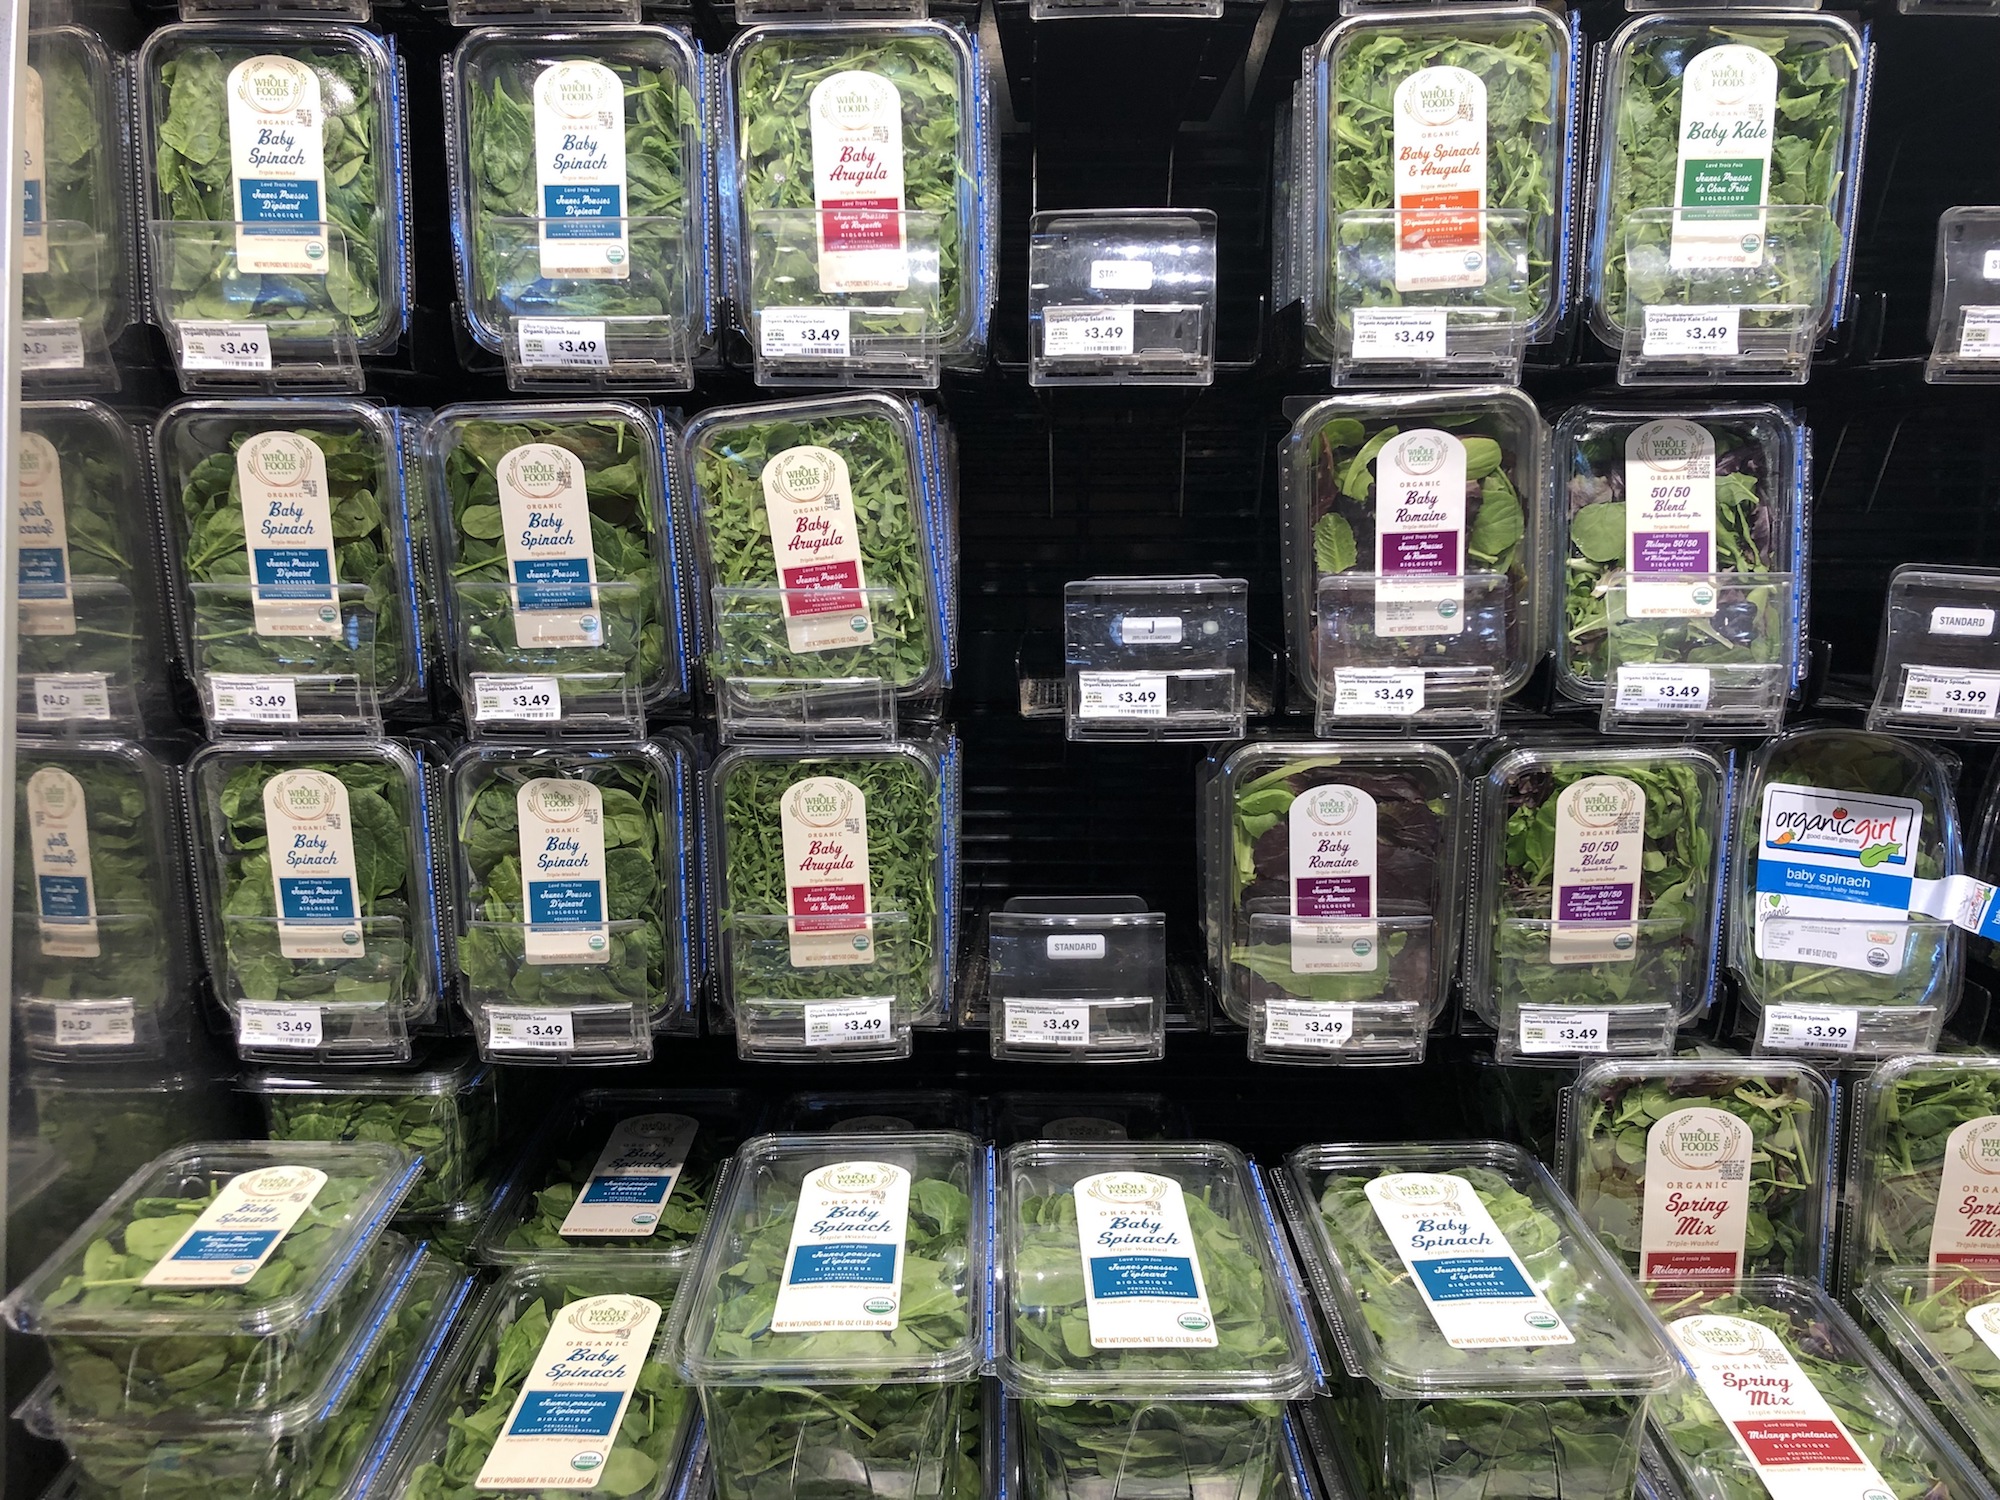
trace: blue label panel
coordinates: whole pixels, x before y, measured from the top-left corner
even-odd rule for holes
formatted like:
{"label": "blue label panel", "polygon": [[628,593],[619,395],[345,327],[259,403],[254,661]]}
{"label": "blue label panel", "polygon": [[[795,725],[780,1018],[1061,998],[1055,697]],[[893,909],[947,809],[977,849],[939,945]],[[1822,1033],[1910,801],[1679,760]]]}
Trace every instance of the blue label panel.
{"label": "blue label panel", "polygon": [[52,919],[88,919],[91,915],[88,878],[82,876],[70,875],[42,875],[37,877],[40,915]]}
{"label": "blue label panel", "polygon": [[260,594],[266,598],[326,599],[332,597],[333,576],[330,553],[325,547],[313,548],[252,548],[253,578]]}
{"label": "blue label panel", "polygon": [[31,179],[24,183],[23,208],[23,221],[30,233],[38,232],[44,217],[42,182],[38,179]]}
{"label": "blue label panel", "polygon": [[555,1435],[599,1438],[611,1435],[619,1418],[623,1397],[620,1392],[608,1390],[553,1391],[535,1390],[527,1393],[506,1435],[513,1436]]}
{"label": "blue label panel", "polygon": [[353,921],[356,914],[354,883],[350,880],[321,876],[279,878],[278,884],[282,919],[294,921]]}
{"label": "blue label panel", "polygon": [[616,238],[620,232],[619,220],[622,216],[622,193],[617,185],[595,185],[549,186],[544,188],[544,232],[551,239],[583,239]]}
{"label": "blue label panel", "polygon": [[316,232],[323,221],[318,184],[308,180],[243,179],[239,183],[240,218],[247,234],[294,234]]}
{"label": "blue label panel", "polygon": [[1532,1297],[1534,1292],[1517,1265],[1508,1257],[1453,1257],[1417,1262],[1415,1269],[1433,1302],[1489,1300]]}
{"label": "blue label panel", "polygon": [[170,1258],[175,1261],[226,1261],[255,1260],[281,1237],[278,1231],[218,1230],[196,1231]]}
{"label": "blue label panel", "polygon": [[32,598],[62,597],[66,594],[67,574],[64,548],[29,547],[20,550],[18,584],[21,597]]}
{"label": "blue label panel", "polygon": [[1761,893],[1811,897],[1875,906],[1898,912],[1908,912],[1912,898],[1913,879],[1905,874],[1858,867],[1833,868],[1790,861],[1765,849],[1758,859],[1757,890]]}
{"label": "blue label panel", "polygon": [[595,1178],[589,1183],[581,1199],[584,1204],[639,1205],[660,1205],[666,1200],[672,1179],[662,1176],[605,1176]]}
{"label": "blue label panel", "polygon": [[850,1245],[806,1245],[798,1247],[787,1282],[793,1285],[830,1284],[890,1284],[894,1275],[896,1247],[892,1244],[854,1244]]}
{"label": "blue label panel", "polygon": [[519,561],[514,564],[514,581],[518,586],[518,608],[531,611],[586,610],[593,608],[589,563],[583,557]]}
{"label": "blue label panel", "polygon": [[529,881],[527,888],[529,919],[532,924],[570,924],[601,923],[604,919],[603,883],[589,880],[556,880],[552,881]]}
{"label": "blue label panel", "polygon": [[1099,1300],[1141,1297],[1195,1299],[1198,1295],[1192,1261],[1185,1257],[1170,1257],[1130,1254],[1091,1258],[1092,1295]]}

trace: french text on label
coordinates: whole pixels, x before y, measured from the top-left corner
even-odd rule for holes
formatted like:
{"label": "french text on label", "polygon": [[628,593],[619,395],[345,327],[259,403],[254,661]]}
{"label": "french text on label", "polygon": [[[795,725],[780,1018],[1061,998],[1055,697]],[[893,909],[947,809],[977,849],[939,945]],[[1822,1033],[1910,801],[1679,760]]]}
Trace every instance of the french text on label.
{"label": "french text on label", "polygon": [[482,675],[475,675],[475,717],[481,721],[496,719],[523,721],[559,721],[562,717],[562,706],[558,679],[554,677],[515,675]]}
{"label": "french text on label", "polygon": [[1421,712],[1425,706],[1425,673],[1421,670],[1379,669],[1342,669],[1335,672],[1333,713],[1336,717],[1359,716],[1408,716]]}
{"label": "french text on label", "polygon": [[291,678],[212,674],[209,679],[214,719],[219,722],[296,723],[299,719],[295,680]]}
{"label": "french text on label", "polygon": [[1907,669],[1901,705],[1902,712],[1936,717],[1975,720],[1993,720],[2000,702],[2000,672],[1950,669],[1914,666]]}
{"label": "french text on label", "polygon": [[1697,713],[1706,711],[1709,705],[1713,678],[1710,668],[1694,666],[1622,667],[1617,669],[1616,706],[1620,711],[1640,713]]}
{"label": "french text on label", "polygon": [[1350,357],[1356,360],[1443,360],[1448,354],[1447,312],[1441,308],[1358,308],[1353,310]]}
{"label": "french text on label", "polygon": [[321,1007],[259,1002],[239,1002],[237,1009],[237,1036],[240,1044],[268,1049],[275,1048],[314,1050],[323,1044],[323,1015]]}
{"label": "french text on label", "polygon": [[1355,1006],[1320,1002],[1272,1001],[1265,1005],[1264,1045],[1288,1050],[1331,1051],[1342,1049],[1354,1036]]}
{"label": "french text on label", "polygon": [[848,310],[843,308],[765,308],[759,315],[760,351],[765,358],[846,358],[850,355],[851,322]]}
{"label": "french text on label", "polygon": [[1859,1010],[1851,1007],[1813,1007],[1775,1006],[1765,1009],[1762,1030],[1762,1045],[1790,1051],[1832,1053],[1853,1053],[1858,1037]]}
{"label": "french text on label", "polygon": [[606,368],[610,363],[605,321],[523,318],[518,323],[518,352],[521,365],[532,368]]}
{"label": "french text on label", "polygon": [[108,720],[111,716],[107,675],[101,673],[37,675],[32,680],[36,719],[41,722],[84,720]]}
{"label": "french text on label", "polygon": [[1167,717],[1167,672],[1108,673],[1083,672],[1078,675],[1078,719],[1163,719]]}
{"label": "french text on label", "polygon": [[182,364],[183,369],[232,372],[267,372],[274,368],[268,331],[263,324],[214,321],[190,321],[177,324],[181,342]]}
{"label": "french text on label", "polygon": [[879,999],[808,1004],[804,1007],[805,1043],[808,1047],[840,1047],[885,1042],[894,1035],[890,1000]]}
{"label": "french text on label", "polygon": [[1043,313],[1043,353],[1045,358],[1063,358],[1131,355],[1134,349],[1134,309],[1129,306],[1047,307]]}
{"label": "french text on label", "polygon": [[1704,355],[1733,358],[1739,354],[1740,308],[1728,305],[1669,308],[1654,307],[1645,309],[1642,352],[1645,357]]}
{"label": "french text on label", "polygon": [[526,1009],[507,1007],[489,1010],[489,1045],[494,1052],[567,1052],[574,1049],[575,1041],[573,1012],[566,1010]]}
{"label": "french text on label", "polygon": [[1009,999],[1004,1002],[1004,1038],[1007,1043],[1072,1047],[1089,1046],[1091,1039],[1091,1006],[1087,1003]]}
{"label": "french text on label", "polygon": [[1586,1010],[1563,1007],[1522,1007],[1519,1021],[1519,1050],[1526,1055],[1603,1053],[1610,1050],[1609,1010]]}

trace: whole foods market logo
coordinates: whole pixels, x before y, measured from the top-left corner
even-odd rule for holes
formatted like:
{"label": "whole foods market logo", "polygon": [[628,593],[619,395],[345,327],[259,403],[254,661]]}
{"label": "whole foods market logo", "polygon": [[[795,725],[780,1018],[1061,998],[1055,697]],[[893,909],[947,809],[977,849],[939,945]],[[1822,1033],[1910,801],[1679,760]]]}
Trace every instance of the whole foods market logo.
{"label": "whole foods market logo", "polygon": [[849,123],[871,117],[885,106],[885,91],[894,93],[894,85],[875,75],[856,71],[834,76],[821,88],[818,102],[822,113],[839,122]]}
{"label": "whole foods market logo", "polygon": [[822,1193],[884,1199],[896,1182],[899,1169],[887,1164],[864,1162],[847,1162],[828,1166],[809,1179],[811,1185]]}
{"label": "whole foods market logo", "polygon": [[327,820],[334,814],[337,802],[336,785],[327,785],[331,779],[318,772],[301,772],[279,779],[277,795],[288,816],[297,821],[309,822]]}
{"label": "whole foods market logo", "polygon": [[656,1141],[667,1139],[694,1122],[683,1116],[672,1114],[658,1114],[632,1117],[623,1122],[624,1128],[629,1135],[641,1140]]}
{"label": "whole foods market logo", "polygon": [[789,797],[791,817],[805,826],[818,829],[833,827],[847,821],[853,808],[854,790],[846,783],[834,778],[816,778],[801,783],[792,790]]}
{"label": "whole foods market logo", "polygon": [[560,114],[569,119],[583,119],[596,114],[602,106],[606,96],[601,66],[589,63],[561,63],[551,68],[546,101]]}
{"label": "whole foods market logo", "polygon": [[1577,784],[1570,793],[1568,813],[1572,820],[1588,829],[1600,830],[1614,827],[1631,816],[1635,810],[1639,793],[1636,786],[1619,778],[1591,778]]}
{"label": "whole foods market logo", "polygon": [[570,488],[573,482],[573,459],[566,451],[546,445],[532,445],[512,451],[502,463],[503,479],[514,491],[532,500],[546,500]]}
{"label": "whole foods market logo", "polygon": [[826,500],[830,507],[838,504],[837,481],[841,460],[829,450],[817,447],[802,447],[789,450],[774,459],[773,485],[782,497],[796,504],[809,504]]}
{"label": "whole foods market logo", "polygon": [[1424,1174],[1403,1174],[1377,1180],[1377,1192],[1401,1205],[1418,1208],[1458,1208],[1460,1184],[1447,1177]]}
{"label": "whole foods market logo", "polygon": [[302,483],[310,469],[306,440],[289,435],[275,435],[252,442],[249,455],[251,464],[260,481],[269,487],[278,489],[293,488]]}
{"label": "whole foods market logo", "polygon": [[1441,434],[1413,434],[1397,446],[1393,460],[1397,467],[1412,477],[1423,478],[1439,471],[1446,462],[1449,452],[1449,442]]}
{"label": "whole foods market logo", "polygon": [[1476,76],[1455,68],[1425,69],[1410,78],[1398,91],[1400,108],[1421,126],[1436,128],[1457,122],[1472,122],[1477,118],[1479,96],[1484,90]]}
{"label": "whole foods market logo", "polygon": [[1654,425],[1646,436],[1643,460],[1649,468],[1671,475],[1686,469],[1700,456],[1703,444],[1701,431],[1689,423],[1661,422]]}
{"label": "whole foods market logo", "polygon": [[1987,1116],[1964,1125],[1956,1146],[1959,1159],[1971,1171],[1983,1176],[2000,1176],[2000,1117]]}
{"label": "whole foods market logo", "polygon": [[532,783],[529,790],[529,802],[534,813],[543,821],[555,824],[570,824],[586,817],[590,806],[588,792],[577,784],[545,780]]}
{"label": "whole foods market logo", "polygon": [[312,1196],[317,1190],[321,1174],[315,1169],[297,1166],[274,1166],[241,1174],[234,1181],[235,1188],[245,1197],[263,1201],[295,1200]]}
{"label": "whole foods market logo", "polygon": [[640,1324],[653,1308],[645,1299],[621,1295],[585,1299],[570,1307],[570,1320],[579,1330],[596,1335],[612,1336],[625,1334]]}
{"label": "whole foods market logo", "polygon": [[1148,1173],[1107,1173],[1094,1178],[1087,1190],[1088,1196],[1114,1208],[1145,1207],[1158,1210],[1174,1185],[1169,1179]]}
{"label": "whole foods market logo", "polygon": [[81,802],[81,787],[68,773],[52,767],[37,771],[30,779],[28,785],[30,799],[44,816],[58,819],[68,816]]}
{"label": "whole foods market logo", "polygon": [[1691,1111],[1662,1123],[1663,1137],[1659,1144],[1661,1155],[1674,1166],[1688,1171],[1708,1171],[1722,1162],[1734,1159],[1741,1153],[1743,1129],[1733,1117],[1718,1111]]}
{"label": "whole foods market logo", "polygon": [[1672,1330],[1679,1343],[1726,1356],[1742,1356],[1776,1350],[1766,1331],[1756,1324],[1740,1319],[1717,1317],[1693,1317],[1676,1323]]}
{"label": "whole foods market logo", "polygon": [[1353,820],[1359,808],[1359,795],[1353,788],[1335,785],[1315,789],[1307,794],[1305,812],[1310,821],[1331,829],[1341,828]]}
{"label": "whole foods market logo", "polygon": [[301,105],[312,82],[312,75],[307,68],[289,59],[274,56],[257,59],[243,69],[238,82],[238,98],[250,108],[260,113],[276,115],[293,112]]}

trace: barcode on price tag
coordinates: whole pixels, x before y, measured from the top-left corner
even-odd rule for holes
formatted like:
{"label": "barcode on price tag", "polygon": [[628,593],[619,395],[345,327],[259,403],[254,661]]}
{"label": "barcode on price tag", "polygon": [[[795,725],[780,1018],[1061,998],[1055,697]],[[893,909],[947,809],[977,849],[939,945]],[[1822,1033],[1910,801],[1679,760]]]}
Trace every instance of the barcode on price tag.
{"label": "barcode on price tag", "polygon": [[176,325],[180,334],[183,369],[242,372],[269,372],[273,367],[268,332],[263,324],[216,321],[184,321]]}
{"label": "barcode on price tag", "polygon": [[1320,1002],[1272,1001],[1265,1006],[1264,1042],[1266,1046],[1297,1051],[1332,1051],[1342,1049],[1354,1036],[1355,1006]]}
{"label": "barcode on price tag", "polygon": [[292,723],[299,722],[293,678],[211,674],[209,680],[214,720],[218,722]]}
{"label": "barcode on price tag", "polygon": [[1106,673],[1080,672],[1078,679],[1078,719],[1163,719],[1167,717],[1167,672]]}
{"label": "barcode on price tag", "polygon": [[1447,357],[1447,313],[1441,308],[1356,308],[1352,315],[1351,357],[1356,360],[1440,360]]}
{"label": "barcode on price tag", "polygon": [[85,364],[85,351],[80,321],[75,319],[61,320],[34,320],[23,324],[22,363],[24,369],[80,369]]}
{"label": "barcode on price tag", "polygon": [[847,358],[850,352],[850,314],[845,308],[766,308],[759,315],[760,351],[765,358]]}
{"label": "barcode on price tag", "polygon": [[57,1002],[53,1003],[54,1037],[55,1045],[61,1048],[87,1048],[132,1046],[136,1040],[133,1004],[128,1000]]}
{"label": "barcode on price tag", "polygon": [[1526,1055],[1601,1053],[1609,1051],[1609,1011],[1572,1009],[1565,1007],[1522,1008],[1519,1019],[1519,1050]]}
{"label": "barcode on price tag", "polygon": [[1131,355],[1134,345],[1134,309],[1129,306],[1048,307],[1043,311],[1044,356],[1048,358],[1085,357],[1107,355]]}
{"label": "barcode on price tag", "polygon": [[1858,1034],[1859,1010],[1851,1007],[1793,1007],[1775,1006],[1764,1009],[1761,1045],[1788,1051],[1848,1054],[1855,1050]]}
{"label": "barcode on price tag", "polygon": [[36,717],[41,723],[77,720],[108,720],[111,716],[107,675],[100,673],[37,675],[32,680]]}
{"label": "barcode on price tag", "polygon": [[489,1010],[489,1050],[495,1053],[552,1052],[568,1052],[574,1049],[573,1013],[568,1010],[555,1010],[502,1007]]}
{"label": "barcode on price tag", "polygon": [[1091,1006],[1086,1003],[1008,999],[1001,1003],[1004,1014],[1004,1039],[1009,1044],[1048,1045],[1062,1047],[1085,1047],[1091,1040]]}
{"label": "barcode on price tag", "polygon": [[237,1007],[238,1041],[243,1046],[267,1049],[315,1050],[323,1044],[322,1007],[262,1002],[239,1002]]}
{"label": "barcode on price tag", "polygon": [[605,321],[523,318],[517,324],[520,365],[533,368],[606,368],[609,364]]}
{"label": "barcode on price tag", "polygon": [[1425,678],[1423,670],[1379,669],[1348,669],[1335,672],[1333,712],[1336,717],[1410,716],[1421,712],[1425,705]]}
{"label": "barcode on price tag", "polygon": [[1653,667],[1621,667],[1617,669],[1616,706],[1619,711],[1639,713],[1679,712],[1703,712],[1708,708],[1712,684],[1712,673],[1709,668],[1694,666]]}
{"label": "barcode on price tag", "polygon": [[2000,672],[1919,667],[1909,667],[1907,671],[1901,705],[1902,712],[1937,717],[1982,720],[1994,720],[2000,701]]}
{"label": "barcode on price tag", "polygon": [[1702,355],[1734,357],[1739,353],[1740,308],[1731,305],[1654,308],[1645,309],[1643,348],[1644,357]]}
{"label": "barcode on price tag", "polygon": [[2000,359],[2000,306],[1968,306],[1963,309],[1958,352],[1961,357],[1983,359]]}
{"label": "barcode on price tag", "polygon": [[805,1045],[815,1048],[885,1043],[893,1036],[891,1002],[887,997],[861,1000],[810,1004],[804,1006]]}
{"label": "barcode on price tag", "polygon": [[476,720],[558,721],[563,717],[558,678],[549,676],[474,674],[474,712]]}

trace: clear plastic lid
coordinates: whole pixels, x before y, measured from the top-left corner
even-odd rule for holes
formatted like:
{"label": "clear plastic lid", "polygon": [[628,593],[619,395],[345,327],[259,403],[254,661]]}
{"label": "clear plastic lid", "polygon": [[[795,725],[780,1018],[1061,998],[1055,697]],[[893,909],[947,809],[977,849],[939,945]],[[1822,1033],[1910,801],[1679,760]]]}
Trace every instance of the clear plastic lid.
{"label": "clear plastic lid", "polygon": [[[1830,1201],[1837,1182],[1830,1087],[1822,1075],[1806,1064],[1775,1059],[1604,1060],[1585,1068],[1567,1095],[1561,1174],[1579,1215],[1634,1276],[1658,1280],[1734,1280],[1745,1276],[1790,1275],[1819,1280],[1825,1255]],[[1703,1202],[1686,1216],[1674,1212],[1674,1196]]]}
{"label": "clear plastic lid", "polygon": [[1280,1401],[1302,1396],[1312,1387],[1310,1356],[1251,1167],[1241,1152],[1220,1143],[1030,1142],[1008,1148],[1002,1160],[999,1197],[1000,1375],[1010,1395],[1042,1400]]}
{"label": "clear plastic lid", "polygon": [[[1305,1146],[1287,1157],[1285,1205],[1300,1252],[1351,1374],[1369,1380],[1386,1398],[1428,1400],[1444,1397],[1532,1398],[1579,1394],[1649,1394],[1665,1389],[1680,1366],[1663,1342],[1636,1287],[1585,1226],[1548,1171],[1516,1145],[1492,1142]],[[1501,1241],[1496,1254],[1465,1264],[1437,1255],[1411,1217],[1442,1214]]]}
{"label": "clear plastic lid", "polygon": [[990,1101],[991,1137],[1003,1148],[1025,1141],[1064,1142],[1162,1141],[1182,1138],[1187,1134],[1185,1110],[1164,1095],[1149,1093],[1038,1093],[1010,1092],[994,1095]]}
{"label": "clear plastic lid", "polygon": [[778,1132],[846,1134],[947,1131],[978,1135],[979,1110],[971,1094],[954,1090],[810,1091],[791,1095],[776,1111],[770,1125]]}
{"label": "clear plastic lid", "polygon": [[1905,1267],[1880,1270],[1858,1289],[1858,1299],[1875,1331],[1885,1337],[1903,1373],[1949,1424],[1952,1435],[1978,1457],[1988,1473],[2000,1468],[2000,1393],[2000,1282],[1988,1274],[1959,1269]]}
{"label": "clear plastic lid", "polygon": [[744,1143],[721,1190],[692,1286],[678,1368],[702,1386],[940,1384],[970,1380],[984,1357],[989,1242],[987,1156],[971,1137],[953,1131],[840,1135],[765,1135]]}
{"label": "clear plastic lid", "polygon": [[1875,695],[1868,714],[1868,728],[1935,738],[1990,739],[2000,735],[2000,674],[1994,640],[2000,591],[2000,569],[1935,566],[1907,563],[1896,566],[1887,584],[1875,666]]}
{"label": "clear plastic lid", "polygon": [[[127,326],[131,259],[122,60],[113,57],[98,34],[77,25],[56,25],[29,32],[26,61],[39,87],[43,147],[38,212],[24,221],[23,316],[30,323],[76,324],[81,337],[77,367],[108,356],[108,344]],[[40,372],[62,379],[66,362]]]}

